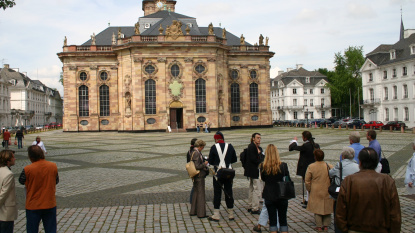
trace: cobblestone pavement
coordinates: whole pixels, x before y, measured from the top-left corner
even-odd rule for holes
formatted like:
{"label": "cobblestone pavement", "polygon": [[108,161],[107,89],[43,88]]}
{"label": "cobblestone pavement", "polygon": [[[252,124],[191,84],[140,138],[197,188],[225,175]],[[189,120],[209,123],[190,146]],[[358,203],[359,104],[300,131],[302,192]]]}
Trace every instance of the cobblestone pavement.
{"label": "cobblestone pavement", "polygon": [[[48,160],[56,163],[59,170],[60,182],[57,186],[58,220],[58,232],[249,232],[257,222],[259,215],[252,215],[246,211],[247,204],[248,182],[243,175],[243,169],[239,161],[234,166],[237,174],[234,183],[235,209],[236,221],[228,221],[225,208],[221,208],[222,220],[218,223],[189,216],[190,205],[188,201],[192,184],[184,168],[185,156],[192,138],[196,137],[206,141],[207,145],[203,153],[208,156],[210,147],[213,143],[213,133],[208,134],[195,132],[170,134],[166,133],[152,133],[140,134],[111,132],[91,133],[64,133],[60,130],[25,135],[25,145],[29,145],[38,134],[42,137],[48,152],[46,156]],[[252,132],[260,132],[262,136],[262,148],[272,143],[278,147],[283,161],[288,163],[291,176],[296,185],[297,198],[289,201],[288,219],[290,232],[313,232],[314,222],[313,215],[301,207],[300,203],[302,199],[301,178],[294,176],[299,152],[288,152],[289,141],[295,136],[301,138],[302,128],[279,128],[223,131],[226,141],[233,144],[238,154],[247,146]],[[413,152],[411,145],[415,135],[410,133],[386,132],[378,132],[378,139],[389,162],[399,191],[403,218],[402,232],[415,232],[415,227],[412,223],[415,215],[415,200],[405,195],[403,181],[407,164]],[[325,152],[327,163],[336,164],[343,146],[348,146],[348,130],[328,129],[310,129],[317,141]],[[25,232],[24,189],[17,181],[19,175],[24,166],[30,163],[25,150],[12,145],[11,148],[16,150],[16,165],[11,168],[15,174],[19,207],[19,216],[15,224],[15,232]],[[213,212],[213,198],[212,177],[207,177],[206,183],[207,215]],[[364,132],[361,130],[361,144],[368,145]],[[332,224],[328,232],[334,232]]]}

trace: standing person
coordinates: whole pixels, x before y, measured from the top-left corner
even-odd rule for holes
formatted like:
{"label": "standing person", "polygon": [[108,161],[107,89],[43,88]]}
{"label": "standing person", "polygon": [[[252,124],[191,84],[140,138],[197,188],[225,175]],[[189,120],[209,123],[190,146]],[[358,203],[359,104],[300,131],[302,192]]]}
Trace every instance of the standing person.
{"label": "standing person", "polygon": [[283,176],[289,176],[289,172],[288,167],[286,163],[281,162],[280,158],[279,153],[276,146],[272,144],[269,144],[266,149],[264,162],[260,164],[261,172],[261,177],[265,184],[264,189],[262,195],[265,201],[265,205],[268,211],[269,219],[269,224],[270,226],[269,231],[272,232],[277,233],[277,211],[280,228],[280,232],[288,232],[287,215],[288,203],[288,199],[278,199],[275,194],[277,189],[277,182],[283,181]]}
{"label": "standing person", "polygon": [[262,190],[261,187],[261,182],[259,179],[259,165],[263,159],[263,150],[260,146],[261,138],[261,134],[257,133],[253,133],[251,138],[251,142],[247,149],[247,155],[245,167],[244,176],[248,177],[250,182],[248,204],[249,204],[248,211],[252,214],[260,214],[259,203]]}
{"label": "standing person", "polygon": [[374,149],[365,147],[359,154],[360,171],[346,177],[341,186],[337,201],[336,216],[336,223],[338,228],[343,232],[381,232],[398,233],[401,229],[401,212],[399,198],[394,179],[387,175],[374,172],[379,162],[379,157]]}
{"label": "standing person", "polygon": [[0,206],[0,233],[13,233],[14,225],[14,221],[17,219],[18,215],[15,187],[15,182],[13,174],[11,170],[11,166],[15,165],[14,151],[8,150],[4,150],[0,152]]}
{"label": "standing person", "polygon": [[[415,191],[415,156],[415,152],[414,152],[412,157],[407,166],[405,178],[404,183],[408,186],[408,190],[413,191],[409,193],[414,195]],[[413,149],[414,151],[415,149],[415,140],[414,140],[412,145]]]}
{"label": "standing person", "polygon": [[[359,166],[354,159],[355,158],[355,150],[351,147],[343,147],[343,150],[341,154],[342,158],[341,162],[342,168],[341,167],[342,173],[342,180],[344,180],[347,176],[355,173],[359,171]],[[337,185],[341,186],[340,179],[340,163],[339,161],[334,168],[330,169],[329,173],[330,177],[335,179]],[[337,202],[337,200],[334,200],[333,210],[334,212],[334,217],[335,219],[335,214]],[[341,231],[337,228],[336,224],[334,224],[335,230],[336,233],[340,233]]]}
{"label": "standing person", "polygon": [[350,147],[354,149],[354,155],[355,155],[354,159],[358,164],[358,155],[360,152],[364,147],[364,146],[360,144],[360,133],[356,131],[354,131],[350,133],[349,137]]}
{"label": "standing person", "polygon": [[[237,162],[237,158],[236,153],[234,148],[231,144],[225,143],[224,136],[219,130],[214,136],[215,144],[211,147],[208,160],[209,164],[214,166],[215,172],[216,172],[221,168],[232,168],[231,164]],[[233,212],[234,203],[233,192],[232,188],[233,184],[233,180],[228,180],[221,182],[216,179],[216,177],[213,177],[214,197],[213,203],[214,207],[214,214],[208,218],[209,220],[218,222],[220,218],[220,209],[222,190],[223,189],[225,196],[225,200],[228,211],[228,220],[234,220],[234,210]]]}
{"label": "standing person", "polygon": [[[306,171],[309,165],[310,164],[315,162],[315,158],[313,152],[314,150],[319,148],[319,144],[315,144],[314,139],[312,136],[311,132],[307,131],[303,131],[302,134],[302,140],[304,141],[303,145],[299,146],[297,141],[297,137],[294,137],[294,140],[292,140],[289,146],[289,151],[291,151],[295,150],[300,151],[299,159],[297,165],[297,170],[296,175],[301,176],[302,180],[303,184],[304,182]],[[304,201],[304,183],[303,186],[303,200],[302,205],[303,203],[303,208],[306,208],[308,203],[309,196],[309,192],[307,190],[306,196]]]}
{"label": "standing person", "polygon": [[319,232],[328,232],[328,227],[331,223],[331,214],[333,211],[333,199],[331,199],[327,189],[330,185],[329,170],[334,166],[327,164],[324,160],[324,152],[320,149],[316,149],[314,152],[316,162],[309,165],[306,172],[305,181],[306,189],[310,194],[309,201],[307,206],[307,210],[313,213],[315,218],[316,224],[315,230]]}
{"label": "standing person", "polygon": [[17,139],[18,143],[18,149],[20,149],[24,147],[21,145],[23,145],[22,141],[24,137],[23,131],[20,129],[16,132],[15,139]]}
{"label": "standing person", "polygon": [[[194,151],[194,145],[197,140],[197,138],[193,138],[191,141],[191,145],[189,150],[186,155],[187,159],[187,163],[189,163],[191,159],[191,157]],[[193,185],[190,193],[190,203],[192,203],[192,199],[193,193],[194,192]]]}
{"label": "standing person", "polygon": [[196,216],[200,218],[205,218],[206,216],[205,189],[205,178],[208,174],[208,162],[203,160],[203,157],[201,152],[204,148],[206,144],[204,141],[199,139],[195,142],[194,147],[194,151],[190,159],[194,162],[196,169],[201,172],[193,178],[193,187],[194,191],[193,193],[190,214],[190,216]]}
{"label": "standing person", "polygon": [[208,133],[208,125],[207,120],[204,124],[205,132],[206,133]]}
{"label": "standing person", "polygon": [[45,160],[45,157],[42,149],[38,146],[33,145],[28,148],[28,154],[29,158],[32,163],[29,165],[25,166],[19,178],[19,183],[26,186],[26,213],[27,223],[26,225],[27,233],[38,233],[40,220],[42,220],[45,231],[45,233],[57,233],[56,206],[56,186],[59,182],[58,170],[56,164]]}
{"label": "standing person", "polygon": [[200,125],[201,124],[197,123],[197,133],[200,133]]}
{"label": "standing person", "polygon": [[45,147],[43,141],[42,142],[40,136],[37,136],[36,139],[32,144],[32,145],[36,145],[40,147],[44,153],[45,154],[47,154],[46,148]]}
{"label": "standing person", "polygon": [[375,130],[369,130],[367,133],[367,139],[369,142],[369,146],[367,147],[373,148],[376,152],[379,158],[379,162],[378,165],[375,170],[376,171],[379,173],[380,173],[382,169],[382,165],[380,162],[382,159],[382,152],[381,147],[379,143],[376,138],[377,138],[377,134]]}
{"label": "standing person", "polygon": [[7,149],[9,148],[9,142],[11,135],[9,131],[8,130],[7,128],[3,134],[3,148],[4,146],[6,150]]}

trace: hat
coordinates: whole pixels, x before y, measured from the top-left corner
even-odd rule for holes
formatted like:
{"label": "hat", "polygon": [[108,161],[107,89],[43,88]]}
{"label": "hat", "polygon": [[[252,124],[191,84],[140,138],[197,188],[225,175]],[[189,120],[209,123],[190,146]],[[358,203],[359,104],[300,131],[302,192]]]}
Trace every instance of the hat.
{"label": "hat", "polygon": [[219,131],[218,130],[214,136],[214,139],[220,139],[224,140],[224,135]]}

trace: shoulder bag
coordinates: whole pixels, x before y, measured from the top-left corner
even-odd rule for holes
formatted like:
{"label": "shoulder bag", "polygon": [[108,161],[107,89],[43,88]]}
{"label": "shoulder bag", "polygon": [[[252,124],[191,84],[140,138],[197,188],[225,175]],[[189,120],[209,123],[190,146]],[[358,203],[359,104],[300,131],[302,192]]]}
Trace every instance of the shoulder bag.
{"label": "shoulder bag", "polygon": [[233,180],[235,176],[235,170],[233,170],[231,164],[228,169],[226,166],[225,159],[226,152],[227,154],[228,145],[229,144],[225,143],[225,147],[223,153],[221,150],[219,143],[216,143],[216,148],[219,155],[220,160],[218,172],[217,170],[216,175],[218,181],[223,184],[225,182]]}
{"label": "shoulder bag", "polygon": [[290,199],[295,198],[295,192],[294,183],[293,183],[288,175],[286,177],[286,173],[285,170],[289,168],[288,167],[285,163],[285,166],[280,166],[284,169],[280,169],[283,171],[283,181],[281,181],[277,182],[276,195],[277,198],[280,199]]}
{"label": "shoulder bag", "polygon": [[389,163],[384,154],[382,150],[382,152],[383,158],[381,158],[380,163],[382,164],[382,168],[381,173],[389,174],[390,172],[390,168]]}
{"label": "shoulder bag", "polygon": [[189,161],[186,165],[186,169],[188,173],[190,178],[192,178],[199,174],[200,172],[200,170],[197,170],[194,163],[192,159],[193,159],[193,156],[195,152],[194,151],[191,157],[190,162]]}
{"label": "shoulder bag", "polygon": [[343,168],[342,166],[342,162],[340,159],[340,181],[339,185],[337,185],[336,180],[337,176],[335,176],[332,178],[330,178],[329,171],[329,167],[327,163],[326,163],[328,171],[328,175],[331,182],[329,188],[328,187],[328,192],[331,197],[335,199],[337,199],[339,193],[340,187],[342,180],[342,172]]}

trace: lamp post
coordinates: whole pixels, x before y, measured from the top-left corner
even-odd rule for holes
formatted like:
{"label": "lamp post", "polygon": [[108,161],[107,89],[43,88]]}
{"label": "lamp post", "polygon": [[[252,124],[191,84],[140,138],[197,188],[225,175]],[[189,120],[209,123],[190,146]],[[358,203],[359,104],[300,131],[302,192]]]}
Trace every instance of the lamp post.
{"label": "lamp post", "polygon": [[305,112],[306,116],[306,124],[308,128],[308,108],[306,108],[306,114]]}

